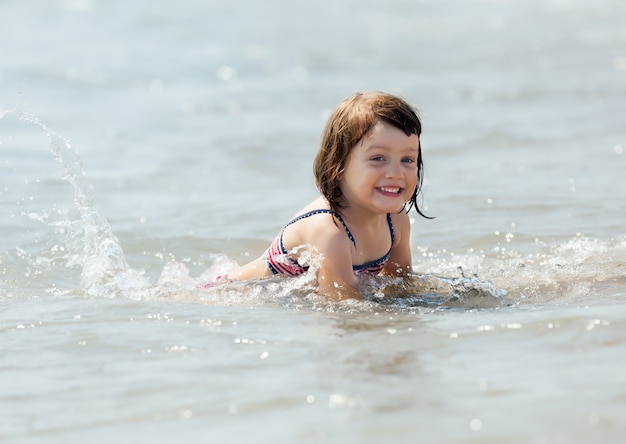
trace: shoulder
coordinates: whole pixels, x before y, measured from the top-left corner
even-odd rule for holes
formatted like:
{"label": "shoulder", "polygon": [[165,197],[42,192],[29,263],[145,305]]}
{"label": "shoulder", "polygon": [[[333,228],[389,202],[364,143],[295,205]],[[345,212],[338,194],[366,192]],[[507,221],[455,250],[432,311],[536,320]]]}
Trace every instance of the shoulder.
{"label": "shoulder", "polygon": [[342,224],[332,213],[324,212],[320,212],[301,219],[285,228],[283,236],[293,244],[307,244],[322,248],[326,245],[343,245],[341,244],[352,245]]}
{"label": "shoulder", "polygon": [[283,244],[287,250],[297,246],[305,244],[316,247],[321,250],[326,250],[329,245],[352,245],[341,222],[330,210],[326,201],[322,198],[318,198],[308,204],[295,214],[283,231]]}

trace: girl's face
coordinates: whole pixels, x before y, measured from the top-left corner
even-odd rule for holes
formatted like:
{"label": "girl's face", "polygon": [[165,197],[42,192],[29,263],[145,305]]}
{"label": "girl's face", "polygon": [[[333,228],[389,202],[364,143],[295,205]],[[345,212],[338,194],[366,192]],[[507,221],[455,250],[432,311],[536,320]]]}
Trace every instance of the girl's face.
{"label": "girl's face", "polygon": [[394,213],[400,211],[413,194],[418,181],[417,172],[417,164],[419,149],[419,137],[414,134],[408,136],[401,130],[387,123],[379,121],[374,126],[350,152],[345,169],[339,181],[339,185],[348,208],[358,208],[376,213]]}

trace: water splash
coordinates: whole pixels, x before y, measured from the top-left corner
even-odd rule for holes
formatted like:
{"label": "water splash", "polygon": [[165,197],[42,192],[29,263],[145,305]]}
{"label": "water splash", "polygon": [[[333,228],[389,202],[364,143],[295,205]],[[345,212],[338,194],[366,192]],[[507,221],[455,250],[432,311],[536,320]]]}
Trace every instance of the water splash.
{"label": "water splash", "polygon": [[[89,182],[79,154],[68,140],[51,129],[35,116],[26,112],[20,111],[15,113],[19,120],[38,126],[45,132],[53,156],[62,168],[62,178],[72,186],[74,203],[79,212],[81,220],[80,229],[82,233],[82,255],[67,265],[82,261],[81,287],[86,293],[95,296],[115,296],[121,294],[133,294],[136,290],[149,287],[149,283],[143,276],[143,271],[134,269],[128,265],[123,251],[107,220],[95,203],[93,188]],[[11,111],[2,111],[2,118]]]}
{"label": "water splash", "polygon": [[458,276],[459,267],[470,270],[477,270],[483,278],[493,282],[495,287],[506,288],[509,299],[528,304],[554,302],[560,303],[593,301],[600,297],[623,297],[626,293],[626,236],[604,241],[578,233],[571,239],[556,245],[538,246],[536,251],[524,254],[511,250],[499,255],[477,254],[435,255],[419,263],[419,269],[444,276]]}

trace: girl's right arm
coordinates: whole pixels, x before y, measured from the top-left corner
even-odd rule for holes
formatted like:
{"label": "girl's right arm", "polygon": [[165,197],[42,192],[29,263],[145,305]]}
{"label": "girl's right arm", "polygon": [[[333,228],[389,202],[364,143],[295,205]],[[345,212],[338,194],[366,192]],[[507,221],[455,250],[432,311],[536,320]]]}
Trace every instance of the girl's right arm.
{"label": "girl's right arm", "polygon": [[338,300],[350,298],[363,299],[357,288],[357,279],[352,268],[352,258],[351,251],[352,245],[345,233],[338,230],[333,230],[329,233],[322,233],[316,238],[315,247],[321,257],[321,263],[317,278],[319,290],[319,294]]}

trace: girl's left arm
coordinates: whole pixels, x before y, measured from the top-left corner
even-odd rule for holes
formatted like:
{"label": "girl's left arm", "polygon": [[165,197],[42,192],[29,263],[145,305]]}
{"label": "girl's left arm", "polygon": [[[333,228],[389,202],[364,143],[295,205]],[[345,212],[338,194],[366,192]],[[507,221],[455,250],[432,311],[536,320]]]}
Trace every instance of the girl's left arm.
{"label": "girl's left arm", "polygon": [[408,215],[404,210],[400,213],[392,215],[392,221],[394,229],[395,241],[392,247],[389,261],[382,272],[387,275],[398,276],[404,276],[412,272],[412,257],[410,245],[410,220]]}

